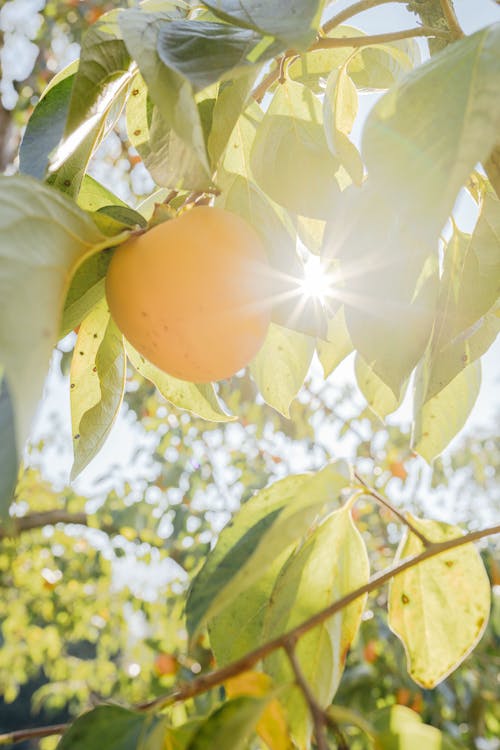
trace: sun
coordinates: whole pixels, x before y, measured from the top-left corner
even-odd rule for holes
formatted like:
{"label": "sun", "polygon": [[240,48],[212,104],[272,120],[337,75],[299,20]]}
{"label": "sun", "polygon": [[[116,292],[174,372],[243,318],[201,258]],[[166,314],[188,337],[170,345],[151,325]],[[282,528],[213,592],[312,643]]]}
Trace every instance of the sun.
{"label": "sun", "polygon": [[311,255],[306,259],[304,266],[304,275],[299,284],[300,293],[307,299],[314,299],[325,305],[334,298],[335,277],[331,270],[326,266],[320,257]]}

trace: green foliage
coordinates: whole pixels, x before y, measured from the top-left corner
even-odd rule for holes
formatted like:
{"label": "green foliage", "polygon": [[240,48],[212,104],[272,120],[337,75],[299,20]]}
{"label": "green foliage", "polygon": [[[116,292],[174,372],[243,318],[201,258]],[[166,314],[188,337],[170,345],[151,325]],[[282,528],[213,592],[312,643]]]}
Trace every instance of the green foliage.
{"label": "green foliage", "polygon": [[[0,177],[0,586],[0,686],[8,703],[29,680],[43,680],[33,696],[34,708],[87,710],[72,723],[57,747],[84,749],[103,744],[116,750],[201,750],[208,747],[283,750],[342,745],[344,733],[353,748],[452,748],[467,715],[467,741],[499,735],[500,716],[489,686],[499,633],[497,598],[489,626],[490,582],[480,554],[459,526],[432,519],[427,496],[444,485],[457,500],[489,494],[499,451],[486,435],[437,460],[466,422],[480,390],[482,357],[499,333],[500,214],[493,154],[500,126],[500,25],[491,25],[470,36],[459,35],[445,12],[435,32],[445,48],[422,63],[416,41],[383,34],[377,44],[356,29],[326,21],[320,0],[225,0],[197,5],[179,0],[148,0],[139,7],[100,11],[82,38],[80,60],[54,76],[33,109],[20,148],[20,175]],[[105,279],[114,246],[199,203],[217,205],[241,216],[258,231],[269,258],[273,286],[272,319],[265,342],[246,372],[218,384],[187,383],[158,370],[125,341],[106,308]],[[88,498],[46,484],[39,469],[55,447],[54,436],[31,448],[17,484],[18,467],[53,349],[62,337],[69,382],[74,459],[72,480],[97,456],[124,402],[138,439],[137,457],[146,462],[148,474]],[[130,166],[141,161],[154,184],[153,192],[134,208],[91,175],[111,133]],[[304,387],[316,350],[326,379],[353,350],[358,392],[333,390],[318,377]],[[413,434],[382,422],[401,404],[413,376]],[[175,566],[169,582],[145,592],[129,572],[132,564],[144,564],[152,580],[162,565]],[[472,233],[461,232],[455,202],[465,186],[479,213]],[[361,94],[374,89],[382,93],[364,123],[361,151],[356,144]],[[305,276],[313,253],[319,258],[327,290],[308,295]],[[490,579],[498,584],[497,563],[485,552]],[[392,581],[387,596],[369,570]],[[103,704],[88,710],[96,696],[133,706]],[[399,497],[400,511],[384,495]],[[473,171],[482,162],[489,176]]]}

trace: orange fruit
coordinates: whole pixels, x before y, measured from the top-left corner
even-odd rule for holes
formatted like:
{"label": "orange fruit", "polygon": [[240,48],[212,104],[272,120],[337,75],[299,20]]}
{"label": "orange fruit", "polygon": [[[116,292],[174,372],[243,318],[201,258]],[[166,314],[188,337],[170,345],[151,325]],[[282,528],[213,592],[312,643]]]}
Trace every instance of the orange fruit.
{"label": "orange fruit", "polygon": [[190,209],[179,216],[128,240],[116,249],[110,264],[106,280],[106,293],[111,315],[126,338],[145,358],[165,372],[181,379],[201,383],[227,378],[248,364],[262,346],[270,320],[271,273],[263,245],[256,231],[241,218],[220,208],[203,206]]}

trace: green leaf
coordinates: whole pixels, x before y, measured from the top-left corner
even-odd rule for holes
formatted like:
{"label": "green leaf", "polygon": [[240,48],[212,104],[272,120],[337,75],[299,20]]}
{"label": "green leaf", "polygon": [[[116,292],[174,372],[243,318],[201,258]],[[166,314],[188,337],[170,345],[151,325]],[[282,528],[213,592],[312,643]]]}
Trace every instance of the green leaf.
{"label": "green leaf", "polygon": [[138,372],[154,384],[165,399],[178,408],[185,409],[195,415],[214,422],[227,422],[236,419],[224,410],[216,394],[213,384],[196,384],[181,380],[167,374],[146,360],[127,342],[126,348],[129,359]]}
{"label": "green leaf", "polygon": [[42,180],[45,178],[51,152],[57,147],[63,135],[70,103],[71,93],[74,82],[77,62],[70,64],[53,79],[40,98],[31,115],[24,133],[19,152],[19,166],[20,172]]}
{"label": "green leaf", "polygon": [[320,339],[317,344],[317,349],[318,357],[323,368],[324,376],[326,379],[345,358],[352,352],[353,348],[345,322],[345,317],[344,308],[341,306],[334,316],[328,322],[328,327],[326,340]]}
{"label": "green leaf", "polygon": [[226,702],[214,711],[195,733],[188,745],[186,750],[207,750],[212,747],[218,750],[242,750],[247,747],[248,741],[269,699],[246,696],[240,696]]}
{"label": "green leaf", "polygon": [[17,454],[13,406],[6,378],[0,365],[0,523],[8,521],[9,515],[9,508],[12,501],[17,480],[18,466],[18,452]]}
{"label": "green leaf", "polygon": [[366,122],[363,139],[363,154],[370,178],[386,196],[400,225],[408,228],[420,242],[434,244],[455,203],[457,194],[478,162],[487,159],[498,140],[500,129],[500,24],[495,24],[452,44],[415,70],[377,102]]}
{"label": "green leaf", "polygon": [[[402,641],[407,655],[409,674],[415,682],[426,689],[433,688],[462,663],[481,638],[488,620],[490,608],[490,589],[489,580],[479,553],[473,544],[467,544],[461,547],[445,552],[415,566],[392,579],[389,595],[389,626]],[[427,519],[417,519],[410,516],[409,521],[432,542],[439,542],[458,537],[463,533],[459,527]],[[399,546],[395,562],[422,551],[423,544],[415,535],[408,533]]]}
{"label": "green leaf", "polygon": [[342,489],[350,485],[349,469],[344,462],[334,462],[315,474],[290,476],[259,492],[241,508],[231,524],[224,529],[220,535],[217,544],[193,582],[186,606],[188,632],[193,637],[203,623],[212,619],[244,591],[263,576],[275,559],[292,544],[300,539],[318,512],[326,503],[335,503]]}
{"label": "green leaf", "polygon": [[256,182],[273,200],[297,214],[319,219],[327,219],[332,211],[332,207],[340,192],[335,176],[340,164],[330,152],[323,127],[322,106],[318,98],[304,86],[293,81],[286,81],[276,92],[257,132],[251,153],[251,166]]}
{"label": "green leaf", "polygon": [[364,169],[361,157],[356,147],[350,140],[348,136],[351,131],[356,117],[358,106],[358,97],[356,88],[347,72],[346,65],[338,70],[333,70],[327,80],[323,104],[323,112],[325,131],[329,148],[333,156],[339,160],[346,170],[354,183],[359,186],[363,182]]}
{"label": "green leaf", "polygon": [[114,10],[100,17],[83,35],[78,69],[75,79],[65,132],[67,137],[95,117],[99,118],[104,100],[114,96],[116,91],[122,87],[124,81],[131,79],[131,58],[121,36],[118,23],[119,11]]}
{"label": "green leaf", "polygon": [[116,206],[129,207],[128,205],[90,175],[86,174],[83,179],[80,191],[78,197],[78,205],[85,211],[93,212],[110,205]]}
{"label": "green leaf", "polygon": [[275,54],[272,49],[262,50],[263,54],[256,49],[262,42],[262,36],[254,31],[219,23],[186,20],[161,23],[159,27],[158,42],[158,54],[165,65],[190,81],[195,90],[201,90],[224,78],[233,77],[246,72],[248,67],[264,61]]}
{"label": "green leaf", "polygon": [[249,28],[280,39],[285,47],[290,47],[300,50],[304,50],[308,48],[314,39],[320,22],[324,2],[317,0],[268,0],[264,3],[259,0],[204,0],[204,4],[223,20],[234,23],[244,28]]}
{"label": "green leaf", "polygon": [[79,325],[82,321],[105,296],[105,278],[112,255],[108,250],[98,253],[94,253],[79,266],[72,279],[65,301],[61,324],[60,337],[62,338]]}
{"label": "green leaf", "polygon": [[246,104],[259,70],[255,65],[244,74],[233,80],[221,82],[218,87],[212,115],[212,123],[207,146],[212,165],[216,165],[229,146],[228,142],[242,111]]}
{"label": "green leaf", "polygon": [[438,269],[437,254],[426,245],[422,245],[412,232],[412,228],[403,226],[395,216],[386,196],[368,181],[361,189],[352,187],[343,193],[326,231],[324,255],[338,263],[338,282],[335,288],[337,298],[344,303],[346,325],[353,344],[368,365],[393,392],[398,400],[404,384],[426,349],[434,324],[438,282]]}
{"label": "green leaf", "polygon": [[250,372],[257,385],[262,396],[267,403],[286,417],[290,417],[290,405],[302,386],[309,369],[314,351],[314,340],[310,337],[284,327],[271,323],[264,343],[260,351],[250,365]]}
{"label": "green leaf", "polygon": [[374,746],[376,750],[417,750],[424,747],[428,750],[445,750],[444,737],[437,728],[423,723],[418,713],[402,705],[395,705],[378,711],[374,714],[372,719],[375,729]]}
{"label": "green leaf", "polygon": [[[270,640],[289,630],[368,581],[369,577],[369,560],[364,542],[352,519],[349,506],[345,506],[332,514],[310,533],[303,545],[286,562],[275,585],[266,613],[263,640]],[[303,674],[319,704],[324,708],[330,704],[340,682],[348,650],[358,630],[367,596],[361,597],[337,614],[300,638],[295,649]],[[286,707],[293,736],[299,747],[308,747],[312,730],[312,719],[301,692],[294,686],[289,688],[283,702]],[[265,669],[276,685],[289,685],[294,679],[287,655],[281,651],[273,654],[265,660]]]}
{"label": "green leaf", "polygon": [[[137,63],[148,88],[149,97],[156,106],[166,129],[174,131],[177,137],[172,145],[180,142],[182,146],[180,155],[182,159],[177,168],[176,182],[168,187],[180,187],[184,184],[191,189],[206,189],[210,184],[210,173],[205,144],[203,129],[197,104],[191,84],[186,78],[164,64],[157,53],[159,31],[161,24],[172,20],[172,14],[167,12],[150,13],[131,8],[120,13],[119,20],[125,42],[130,53]],[[181,167],[186,160],[189,166],[189,185]],[[172,161],[177,162],[175,151],[169,154]],[[196,165],[195,171],[192,163]]]}
{"label": "green leaf", "polygon": [[[81,716],[74,722],[63,736],[57,746],[57,750],[89,750],[89,748],[101,746],[107,750],[157,750],[164,745],[161,740],[167,732],[167,721],[165,717],[153,715],[149,713],[137,713],[115,705],[102,705],[91,710]],[[150,742],[154,738],[157,742]]]}
{"label": "green leaf", "polygon": [[353,53],[347,64],[349,74],[358,89],[362,91],[370,91],[390,88],[403,79],[405,75],[421,63],[420,49],[415,39],[408,39],[396,41],[390,44],[363,47]]}
{"label": "green leaf", "polygon": [[412,443],[414,450],[430,463],[444,450],[456,434],[462,429],[468,418],[479,394],[481,382],[481,365],[479,360],[460,371],[458,375],[434,396],[423,400],[419,393],[420,389],[417,379],[415,406],[415,419]]}
{"label": "green leaf", "polygon": [[365,398],[371,410],[379,417],[383,420],[387,415],[395,411],[401,403],[406,389],[406,382],[403,386],[400,397],[396,398],[393,392],[371,369],[358,353],[355,360],[355,371],[358,387]]}
{"label": "green leaf", "polygon": [[122,402],[125,385],[126,365],[123,337],[110,317],[105,299],[102,299],[82,322],[73,354],[70,376],[70,389],[74,460],[71,475],[73,481],[95,456],[103,444],[115,420]]}
{"label": "green leaf", "polygon": [[0,282],[0,363],[4,366],[10,387],[15,410],[18,451],[22,451],[36,405],[40,397],[52,350],[58,339],[61,313],[68,282],[76,264],[87,254],[109,242],[96,228],[91,219],[71,201],[53,189],[25,176],[0,176],[0,260],[2,267]]}

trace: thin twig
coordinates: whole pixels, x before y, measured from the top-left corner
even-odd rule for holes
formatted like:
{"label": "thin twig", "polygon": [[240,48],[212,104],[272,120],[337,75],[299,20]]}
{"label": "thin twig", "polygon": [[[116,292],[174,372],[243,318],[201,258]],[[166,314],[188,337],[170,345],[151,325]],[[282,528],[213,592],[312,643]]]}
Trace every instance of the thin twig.
{"label": "thin twig", "polygon": [[440,0],[441,9],[445,18],[449,29],[453,36],[458,39],[464,37],[464,33],[460,25],[453,6],[451,0]]}
{"label": "thin twig", "polygon": [[368,485],[357,472],[353,472],[357,481],[361,484],[365,491],[365,494],[374,498],[377,502],[388,510],[394,515],[416,536],[417,536],[425,547],[431,546],[432,542],[409,521],[405,514],[396,509],[387,499],[376,490]]}
{"label": "thin twig", "polygon": [[406,0],[359,0],[359,1],[346,8],[334,16],[324,23],[320,30],[320,34],[326,35],[330,31],[340,25],[345,21],[371,8],[391,2],[406,2]]}
{"label": "thin twig", "polygon": [[0,745],[12,744],[23,741],[33,739],[37,739],[64,733],[69,728],[70,724],[60,724],[21,730],[17,730],[0,735]]}
{"label": "thin twig", "polygon": [[314,729],[314,733],[318,750],[328,750],[328,745],[325,733],[326,717],[324,711],[318,703],[303,673],[295,652],[295,640],[290,639],[285,642],[283,646],[291,665],[295,677],[295,681],[302,693],[306,702],[313,721]]}
{"label": "thin twig", "polygon": [[378,44],[382,44],[407,38],[418,37],[437,37],[450,40],[451,36],[449,31],[442,29],[424,26],[420,26],[414,28],[398,31],[388,33],[350,37],[323,37],[314,42],[309,51],[325,49],[348,47],[360,47]]}
{"label": "thin twig", "polygon": [[[250,669],[279,648],[284,648],[287,642],[293,642],[315,627],[345,608],[355,600],[379,588],[388,581],[415,566],[442,553],[496,534],[500,534],[500,524],[471,532],[462,536],[436,543],[432,543],[420,553],[410,557],[372,577],[366,584],[349,593],[284,634],[264,644],[235,661],[222,668],[201,676],[191,682],[182,684],[174,692],[134,706],[135,710],[140,711],[155,709],[159,710],[168,706],[194,697],[222,684],[230,678]],[[53,727],[42,727],[29,730],[20,730],[0,735],[0,745],[16,742],[26,738],[26,732],[30,732],[30,738],[59,734],[66,730],[68,725],[57,725]]]}
{"label": "thin twig", "polygon": [[271,70],[263,79],[260,84],[256,87],[252,93],[252,97],[259,103],[261,102],[266,92],[279,77],[280,68],[280,64],[278,60],[276,67]]}

